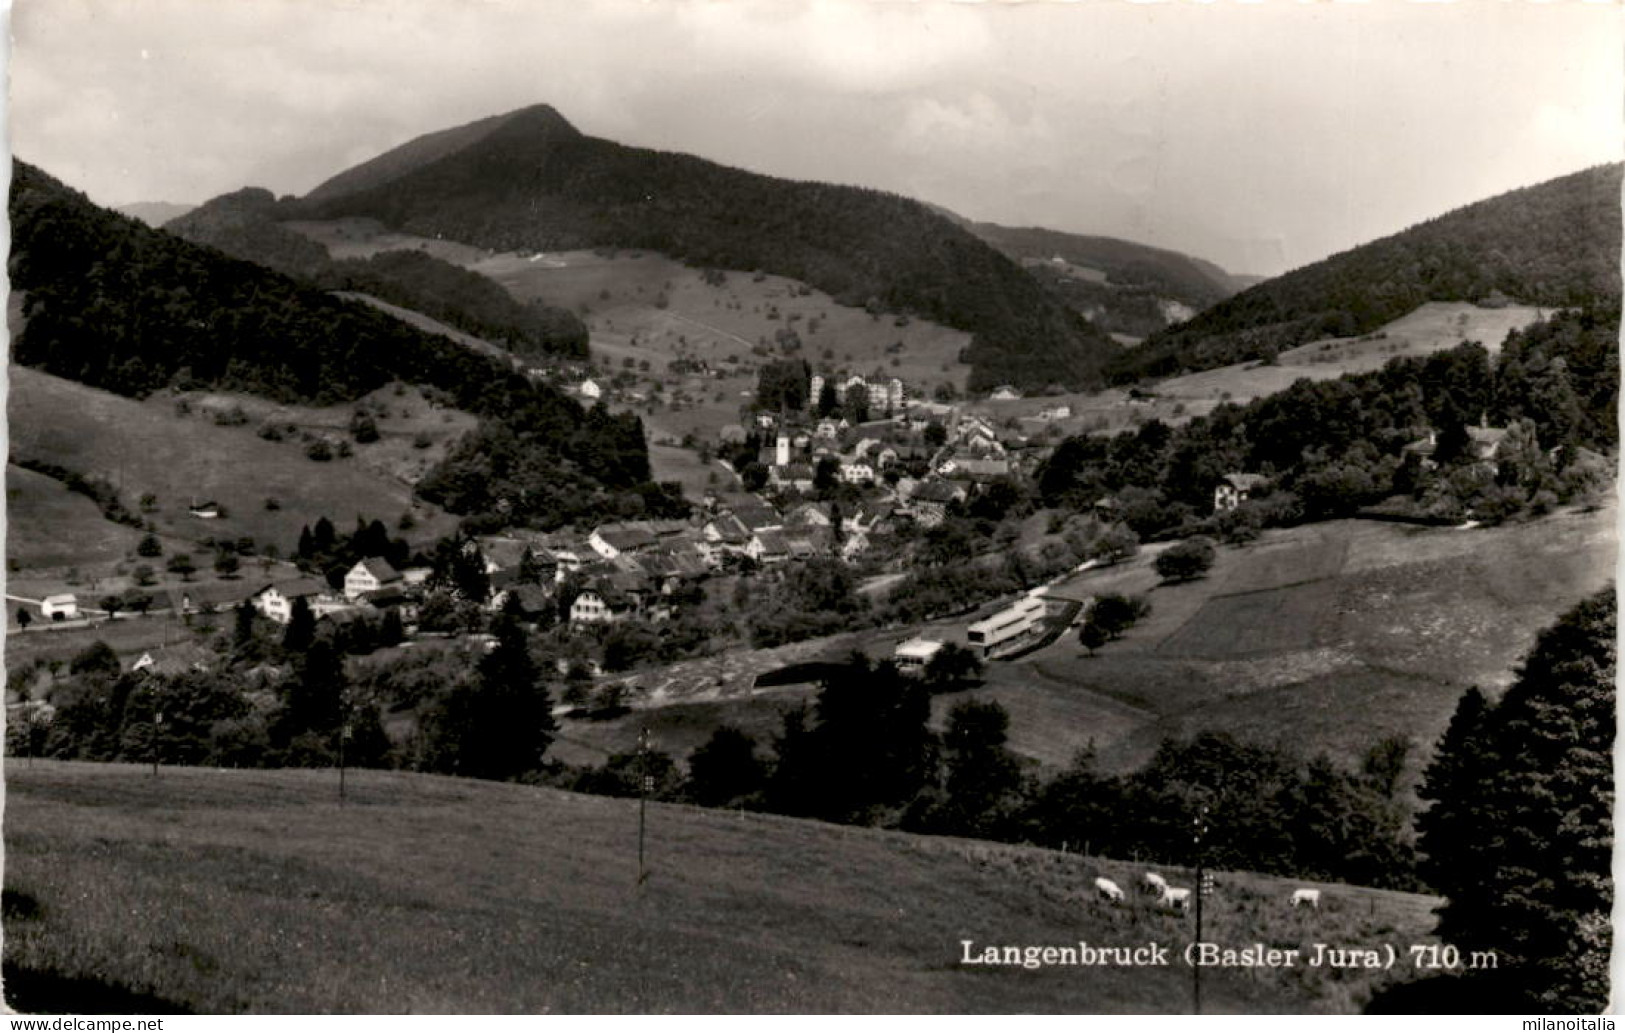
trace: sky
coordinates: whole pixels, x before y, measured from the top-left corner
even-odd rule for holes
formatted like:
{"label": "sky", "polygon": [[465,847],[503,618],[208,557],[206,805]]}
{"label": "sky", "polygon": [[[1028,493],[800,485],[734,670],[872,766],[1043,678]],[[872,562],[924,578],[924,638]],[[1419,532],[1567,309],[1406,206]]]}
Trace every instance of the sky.
{"label": "sky", "polygon": [[11,0],[9,131],[13,152],[109,206],[149,200],[194,203],[249,185],[300,195],[335,173],[423,133],[541,102],[550,104],[584,133],[634,145],[677,150],[772,175],[871,186],[941,205],[973,219],[1113,236],[1187,252],[1239,273],[1274,275],[1494,194],[1621,157],[1625,128],[1625,7],[1617,0],[1459,0],[1443,3],[1192,0],[975,3],[891,0]]}

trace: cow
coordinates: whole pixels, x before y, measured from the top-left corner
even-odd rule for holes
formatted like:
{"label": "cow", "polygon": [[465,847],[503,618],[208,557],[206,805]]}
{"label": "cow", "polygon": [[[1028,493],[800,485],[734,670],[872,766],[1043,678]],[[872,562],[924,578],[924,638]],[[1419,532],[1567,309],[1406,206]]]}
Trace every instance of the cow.
{"label": "cow", "polygon": [[1149,871],[1144,874],[1141,884],[1142,891],[1150,895],[1161,897],[1168,889],[1167,880],[1158,873]]}
{"label": "cow", "polygon": [[1121,902],[1124,898],[1124,893],[1116,883],[1109,879],[1101,877],[1095,879],[1094,884],[1098,895],[1101,899],[1113,903]]}
{"label": "cow", "polygon": [[1318,910],[1320,901],[1320,889],[1299,888],[1292,893],[1290,904],[1295,909],[1302,905],[1306,905]]}
{"label": "cow", "polygon": [[1190,888],[1182,888],[1168,887],[1162,896],[1161,901],[1163,905],[1177,911],[1188,911],[1190,905],[1191,893]]}

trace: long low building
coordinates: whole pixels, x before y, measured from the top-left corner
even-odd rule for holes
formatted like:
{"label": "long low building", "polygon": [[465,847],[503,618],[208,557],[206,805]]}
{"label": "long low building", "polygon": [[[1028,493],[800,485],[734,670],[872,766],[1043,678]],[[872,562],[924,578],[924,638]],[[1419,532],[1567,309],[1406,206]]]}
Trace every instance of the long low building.
{"label": "long low building", "polygon": [[1011,605],[980,621],[971,624],[967,629],[967,639],[972,648],[980,649],[984,657],[1036,630],[1046,614],[1045,598],[1040,594],[1031,594],[1023,597]]}

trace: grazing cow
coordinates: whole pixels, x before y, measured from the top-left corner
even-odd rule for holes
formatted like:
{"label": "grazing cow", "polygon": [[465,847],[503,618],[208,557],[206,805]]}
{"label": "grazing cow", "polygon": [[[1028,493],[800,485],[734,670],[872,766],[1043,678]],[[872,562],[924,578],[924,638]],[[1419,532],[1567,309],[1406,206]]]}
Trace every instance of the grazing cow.
{"label": "grazing cow", "polygon": [[1188,911],[1190,905],[1191,893],[1190,888],[1183,888],[1167,887],[1161,899],[1161,904],[1180,912]]}
{"label": "grazing cow", "polygon": [[1096,878],[1094,884],[1100,898],[1112,903],[1121,902],[1124,898],[1124,893],[1113,880],[1103,878]]}
{"label": "grazing cow", "polygon": [[1299,888],[1292,893],[1291,900],[1291,906],[1295,909],[1302,905],[1306,905],[1318,909],[1320,901],[1320,889],[1313,889]]}
{"label": "grazing cow", "polygon": [[1142,891],[1148,894],[1160,897],[1167,892],[1168,886],[1166,879],[1158,873],[1148,871],[1143,876],[1141,885]]}

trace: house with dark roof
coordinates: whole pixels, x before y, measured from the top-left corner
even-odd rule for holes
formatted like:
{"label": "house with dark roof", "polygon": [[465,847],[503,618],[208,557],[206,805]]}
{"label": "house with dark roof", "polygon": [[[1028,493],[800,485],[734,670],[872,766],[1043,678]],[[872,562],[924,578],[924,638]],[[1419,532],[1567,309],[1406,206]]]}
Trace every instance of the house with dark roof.
{"label": "house with dark roof", "polygon": [[254,582],[236,581],[219,581],[173,586],[167,590],[169,604],[172,612],[183,615],[219,613],[233,608],[255,595],[257,590]]}
{"label": "house with dark roof", "polygon": [[937,480],[919,483],[910,494],[907,503],[908,511],[920,525],[927,527],[937,526],[946,518],[948,506],[957,501],[962,501],[968,496],[963,486]]}
{"label": "house with dark roof", "polygon": [[359,561],[346,573],[344,581],[344,596],[351,600],[356,600],[369,593],[376,592],[387,587],[399,587],[403,581],[401,574],[386,560],[380,557],[369,557]]}
{"label": "house with dark roof", "polygon": [[624,553],[637,552],[654,547],[658,540],[657,536],[644,528],[633,524],[606,524],[596,528],[588,539],[588,544],[597,554],[605,559],[613,559]]}
{"label": "house with dark roof", "polygon": [[315,603],[322,597],[330,593],[328,586],[323,582],[313,578],[301,577],[273,583],[262,588],[250,598],[255,609],[268,618],[284,624],[291,620],[293,601],[303,598],[314,609]]}
{"label": "house with dark roof", "polygon": [[598,582],[578,593],[570,608],[570,621],[577,624],[590,623],[612,623],[628,618],[634,613],[635,607],[631,598],[610,584]]}
{"label": "house with dark roof", "polygon": [[745,549],[745,554],[757,562],[764,565],[774,564],[786,561],[790,558],[790,550],[784,534],[777,530],[763,530],[755,533]]}

